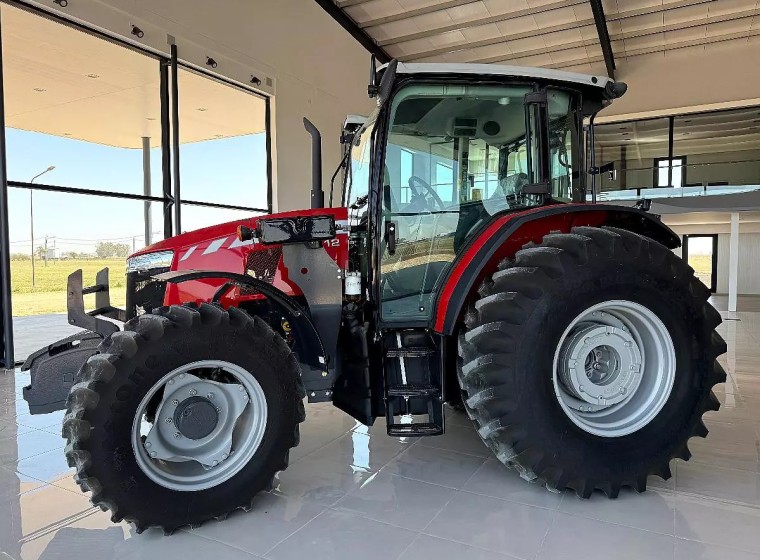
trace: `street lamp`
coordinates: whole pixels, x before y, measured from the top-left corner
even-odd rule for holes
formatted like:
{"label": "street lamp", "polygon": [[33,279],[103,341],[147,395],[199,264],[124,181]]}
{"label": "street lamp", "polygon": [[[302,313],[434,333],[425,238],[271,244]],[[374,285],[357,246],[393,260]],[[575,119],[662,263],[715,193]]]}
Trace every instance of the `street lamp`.
{"label": "street lamp", "polygon": [[[34,255],[35,251],[34,244],[34,231],[33,194],[33,188],[30,188],[30,223],[31,245],[31,254],[32,276],[32,287],[36,288],[35,273],[35,266]],[[36,179],[45,174],[55,169],[54,165],[48,166],[48,168],[34,176],[30,181],[30,185],[33,184]]]}

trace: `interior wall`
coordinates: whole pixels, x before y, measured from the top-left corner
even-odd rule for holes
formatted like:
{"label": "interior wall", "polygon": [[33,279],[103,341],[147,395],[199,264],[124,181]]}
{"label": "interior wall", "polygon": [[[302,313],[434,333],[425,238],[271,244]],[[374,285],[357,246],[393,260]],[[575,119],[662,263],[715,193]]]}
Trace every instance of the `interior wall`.
{"label": "interior wall", "polygon": [[[738,289],[738,295],[760,295],[760,222],[740,222],[739,247]],[[728,280],[730,229],[730,223],[715,223],[680,225],[669,225],[680,236],[687,234],[718,234],[718,272],[716,293],[723,294],[728,293]],[[681,247],[674,251],[682,257]]]}
{"label": "interior wall", "polygon": [[[323,185],[329,190],[329,179],[340,160],[341,151],[338,140],[343,120],[348,113],[369,114],[373,105],[366,95],[369,55],[353,38],[312,0],[279,0],[275,2],[240,0],[161,0],[89,0],[85,2],[70,2],[65,9],[48,2],[31,1],[27,3],[101,30],[109,34],[157,52],[168,55],[171,40],[176,41],[180,60],[250,87],[253,75],[262,81],[255,88],[273,96],[271,122],[274,205],[279,211],[309,207],[311,181],[310,138],[303,128],[302,117],[311,119],[323,134]],[[140,40],[132,34],[132,25],[137,25],[145,34]],[[214,70],[207,65],[207,56],[218,62]]]}
{"label": "interior wall", "polygon": [[599,123],[609,120],[647,117],[722,108],[737,107],[758,104],[760,95],[760,73],[754,71],[760,58],[760,37],[751,37],[705,46],[689,47],[627,58],[619,62],[616,78],[628,84],[628,91],[624,97],[614,102],[600,113]]}

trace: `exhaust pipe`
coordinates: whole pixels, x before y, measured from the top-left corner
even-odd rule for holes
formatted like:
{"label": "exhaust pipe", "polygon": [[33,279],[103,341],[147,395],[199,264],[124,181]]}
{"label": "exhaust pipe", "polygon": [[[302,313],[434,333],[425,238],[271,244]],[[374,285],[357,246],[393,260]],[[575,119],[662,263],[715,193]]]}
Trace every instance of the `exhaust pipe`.
{"label": "exhaust pipe", "polygon": [[304,116],[303,121],[306,131],[311,135],[312,153],[311,157],[312,169],[311,209],[324,208],[324,193],[322,189],[322,165],[321,142],[321,134],[314,124]]}

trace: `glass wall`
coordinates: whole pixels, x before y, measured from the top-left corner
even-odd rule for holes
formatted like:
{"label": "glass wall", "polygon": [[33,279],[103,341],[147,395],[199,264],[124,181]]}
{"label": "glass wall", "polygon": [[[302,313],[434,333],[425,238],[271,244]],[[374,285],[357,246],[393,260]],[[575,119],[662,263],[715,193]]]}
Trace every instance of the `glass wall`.
{"label": "glass wall", "polygon": [[669,118],[659,118],[632,122],[605,124],[598,124],[595,128],[596,154],[596,165],[600,167],[612,163],[615,171],[601,174],[596,180],[602,191],[608,191],[650,188],[655,184],[656,166],[655,160],[659,157],[667,158],[669,151]]}
{"label": "glass wall", "polygon": [[754,186],[760,187],[760,108],[753,107],[625,122],[597,124],[595,128],[596,165],[600,167],[612,163],[613,169],[600,174],[597,181],[602,193],[610,193],[609,197],[624,198],[628,193],[632,199],[641,195],[640,189],[651,188],[669,189],[670,196],[688,196],[737,191]]}
{"label": "glass wall", "polygon": [[684,185],[689,186],[705,187],[709,190],[723,186],[746,185],[760,185],[760,108],[743,109],[674,117],[674,155],[684,158]]}
{"label": "glass wall", "polygon": [[[125,306],[124,261],[129,254],[180,230],[163,216],[173,216],[172,177],[164,177],[163,163],[173,157],[171,146],[163,144],[171,123],[162,122],[162,107],[170,107],[170,61],[128,48],[24,9],[0,3],[3,35],[3,82],[5,93],[5,123],[9,202],[9,233],[15,350],[15,360],[23,360],[28,354],[69,334],[72,330],[65,319],[67,274],[82,268],[85,284],[94,283],[95,272],[106,266],[110,268],[112,305]],[[178,84],[181,232],[267,212],[269,196],[267,125],[268,100],[244,89],[229,85],[179,66]]]}

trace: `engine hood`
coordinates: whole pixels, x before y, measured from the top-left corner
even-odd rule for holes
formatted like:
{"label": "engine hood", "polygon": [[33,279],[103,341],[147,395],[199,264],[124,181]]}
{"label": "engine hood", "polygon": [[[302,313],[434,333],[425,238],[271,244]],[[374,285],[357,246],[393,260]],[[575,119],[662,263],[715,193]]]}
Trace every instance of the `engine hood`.
{"label": "engine hood", "polygon": [[266,218],[283,218],[304,216],[333,215],[337,221],[346,218],[346,208],[318,208],[261,215],[249,218],[231,221],[188,232],[183,233],[150,245],[134,253],[130,257],[161,251],[172,250],[176,252],[188,247],[197,245],[208,241],[235,234],[238,226],[243,225],[253,229],[257,224],[258,220]]}

